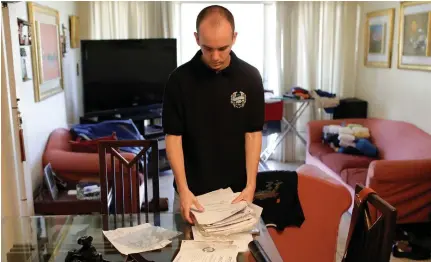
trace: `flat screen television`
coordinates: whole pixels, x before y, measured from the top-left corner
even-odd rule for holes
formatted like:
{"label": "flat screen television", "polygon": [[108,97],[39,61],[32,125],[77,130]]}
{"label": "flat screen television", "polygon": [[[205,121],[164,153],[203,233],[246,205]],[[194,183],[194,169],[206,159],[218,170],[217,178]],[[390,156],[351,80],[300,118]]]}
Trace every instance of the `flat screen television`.
{"label": "flat screen television", "polygon": [[83,101],[84,113],[109,110],[114,110],[138,107],[143,107],[162,103],[164,90],[165,85],[170,73],[177,67],[177,48],[176,39],[128,39],[126,40],[81,40],[81,46],[83,85]]}

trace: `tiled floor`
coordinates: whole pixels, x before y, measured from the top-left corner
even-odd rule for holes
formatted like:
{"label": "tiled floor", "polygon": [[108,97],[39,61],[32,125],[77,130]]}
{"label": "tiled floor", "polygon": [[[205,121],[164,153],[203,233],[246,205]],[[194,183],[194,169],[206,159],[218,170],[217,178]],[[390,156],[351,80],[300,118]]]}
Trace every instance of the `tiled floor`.
{"label": "tiled floor", "polygon": [[[349,229],[350,221],[351,217],[349,213],[345,213],[342,217],[340,223],[339,230],[339,234],[337,244],[337,262],[341,261],[342,256],[345,249],[345,245]],[[172,208],[174,196],[173,183],[173,175],[171,171],[167,171],[160,174],[160,196],[169,198],[169,212]],[[298,167],[304,163],[282,163],[271,161],[266,162],[271,169],[294,170]],[[400,262],[415,261],[413,260],[405,259],[401,259],[392,257],[390,261],[393,262]],[[149,195],[152,196],[152,189],[150,185],[149,190]],[[427,260],[424,262],[431,262],[431,259]]]}

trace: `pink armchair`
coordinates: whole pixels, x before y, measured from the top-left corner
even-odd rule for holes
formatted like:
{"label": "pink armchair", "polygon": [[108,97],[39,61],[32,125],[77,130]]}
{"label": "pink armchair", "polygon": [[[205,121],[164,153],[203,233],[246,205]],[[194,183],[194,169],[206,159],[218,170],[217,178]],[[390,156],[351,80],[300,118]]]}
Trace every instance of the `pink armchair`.
{"label": "pink armchair", "polygon": [[[408,223],[428,222],[431,211],[431,135],[409,123],[398,121],[378,119],[346,119],[344,120],[332,120],[310,121],[308,125],[308,134],[306,163],[315,165],[345,185],[353,196],[356,183],[360,183],[375,190],[380,196],[398,210],[397,224]],[[380,152],[378,158],[373,158],[337,153],[327,145],[322,144],[322,130],[324,125],[339,125],[343,123],[352,123],[361,124],[370,129],[371,142],[375,144]]]}

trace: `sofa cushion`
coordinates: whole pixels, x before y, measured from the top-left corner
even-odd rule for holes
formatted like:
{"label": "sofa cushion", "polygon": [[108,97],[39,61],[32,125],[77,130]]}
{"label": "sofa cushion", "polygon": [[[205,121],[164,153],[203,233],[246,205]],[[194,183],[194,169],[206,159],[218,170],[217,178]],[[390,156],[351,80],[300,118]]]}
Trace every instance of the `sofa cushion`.
{"label": "sofa cushion", "polygon": [[357,183],[364,185],[366,185],[366,181],[368,170],[368,168],[348,168],[343,170],[342,170],[340,175],[343,181],[347,184],[353,188],[355,188]]}
{"label": "sofa cushion", "polygon": [[309,147],[309,153],[320,160],[322,156],[327,154],[334,153],[334,149],[332,149],[329,145],[321,143],[311,143]]}
{"label": "sofa cushion", "polygon": [[328,154],[322,155],[320,160],[327,166],[332,170],[338,174],[341,174],[341,171],[348,168],[368,168],[370,163],[374,160],[376,160],[375,158],[365,157],[367,156],[353,155],[341,153],[332,153]]}

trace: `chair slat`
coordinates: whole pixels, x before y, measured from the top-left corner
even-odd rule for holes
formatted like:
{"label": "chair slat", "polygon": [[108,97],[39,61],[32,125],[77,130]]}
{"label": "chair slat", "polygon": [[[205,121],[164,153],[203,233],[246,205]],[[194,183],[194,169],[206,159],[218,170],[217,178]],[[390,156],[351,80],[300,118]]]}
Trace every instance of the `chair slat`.
{"label": "chair slat", "polygon": [[[147,220],[149,211],[148,182],[150,176],[152,178],[153,186],[153,194],[154,212],[160,211],[159,202],[159,181],[158,148],[156,140],[118,140],[114,141],[98,141],[101,191],[101,198],[102,206],[101,213],[105,215],[114,214],[114,224],[116,225],[117,214],[121,216],[123,227],[127,216],[132,224],[132,213],[137,213],[138,219],[138,223],[140,223],[141,204],[140,201],[140,174],[142,173],[144,180],[144,195],[146,206],[145,212]],[[119,149],[123,147],[137,147],[141,150],[131,159],[123,154]],[[108,193],[110,189],[112,192],[113,199],[112,203],[108,203]],[[113,208],[112,212],[108,209],[111,204]],[[150,153],[150,157],[146,156]]]}

